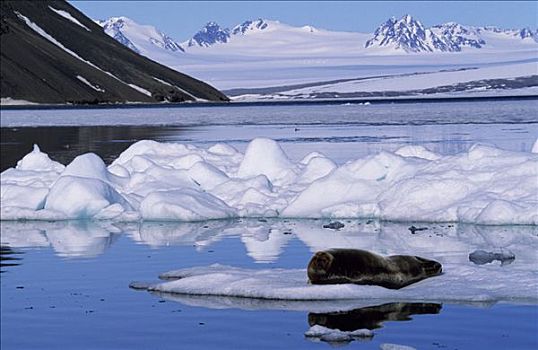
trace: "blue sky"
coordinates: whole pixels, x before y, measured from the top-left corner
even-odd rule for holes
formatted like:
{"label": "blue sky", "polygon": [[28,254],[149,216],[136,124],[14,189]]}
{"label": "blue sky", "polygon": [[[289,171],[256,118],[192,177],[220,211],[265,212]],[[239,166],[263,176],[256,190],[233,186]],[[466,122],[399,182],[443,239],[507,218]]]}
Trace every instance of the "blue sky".
{"label": "blue sky", "polygon": [[218,1],[211,2],[203,1],[71,1],[69,2],[90,17],[96,19],[103,19],[113,16],[127,16],[142,24],[150,24],[178,40],[184,40],[189,38],[209,21],[215,21],[225,27],[230,27],[249,19],[261,18],[274,19],[293,25],[312,25],[316,27],[333,30],[368,32],[373,32],[377,26],[391,16],[400,17],[408,13],[427,26],[453,21],[469,25],[493,25],[505,28],[519,28],[528,26],[534,29],[538,26],[538,1],[361,1],[357,2],[349,1]]}

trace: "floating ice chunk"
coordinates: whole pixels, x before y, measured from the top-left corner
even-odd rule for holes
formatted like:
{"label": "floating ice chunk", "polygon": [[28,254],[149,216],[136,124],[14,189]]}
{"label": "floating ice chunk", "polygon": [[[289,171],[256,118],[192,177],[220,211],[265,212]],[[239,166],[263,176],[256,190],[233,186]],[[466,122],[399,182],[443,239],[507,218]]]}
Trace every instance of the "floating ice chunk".
{"label": "floating ice chunk", "polygon": [[273,185],[265,175],[261,175],[247,179],[231,179],[213,188],[211,192],[219,198],[235,207],[238,203],[242,202],[245,193],[251,189],[253,189],[262,194],[269,195],[273,190]]}
{"label": "floating ice chunk", "polygon": [[193,221],[228,218],[237,216],[235,210],[219,199],[208,193],[186,188],[180,190],[152,192],[145,197],[140,204],[140,213],[142,218],[146,220],[170,220]]}
{"label": "floating ice chunk", "polygon": [[428,221],[427,218],[433,216],[432,213],[442,221],[458,221],[457,211],[456,213],[457,204],[466,198],[471,189],[471,184],[459,179],[442,178],[430,177],[432,178],[417,177],[408,179],[397,183],[379,197],[380,201],[380,206],[385,213],[390,213],[390,217],[396,219],[405,219],[411,215],[419,220]]}
{"label": "floating ice chunk", "polygon": [[[475,145],[466,152],[450,156],[438,156],[419,146],[405,147],[395,153],[385,152],[350,161],[339,167],[331,160],[319,153],[313,152],[297,163],[292,163],[275,141],[267,139],[254,139],[249,145],[244,156],[228,145],[218,144],[208,149],[190,145],[160,143],[152,141],[139,141],[127,149],[107,168],[96,154],[86,154],[78,157],[64,169],[62,165],[52,161],[37,149],[22,159],[16,169],[11,168],[1,173],[1,184],[48,190],[60,175],[96,179],[109,185],[131,203],[136,211],[128,214],[130,219],[145,216],[138,212],[139,203],[155,192],[189,191],[189,197],[197,203],[195,211],[201,215],[181,215],[176,211],[183,205],[166,201],[162,207],[173,208],[174,214],[158,215],[154,210],[149,217],[182,220],[195,216],[195,220],[228,217],[230,213],[245,217],[271,216],[305,218],[374,218],[399,221],[458,222],[489,224],[538,224],[538,153],[511,152],[484,145]],[[37,213],[40,209],[39,200],[32,198],[31,203],[21,204],[20,218],[32,218],[28,208],[35,208],[35,218],[46,217],[52,213]],[[109,218],[115,211],[105,211],[98,217]],[[145,204],[157,205],[155,195]],[[14,205],[14,195],[10,195],[7,204]],[[202,211],[205,204],[214,209]],[[10,209],[10,215],[16,215],[16,210]],[[124,217],[127,211],[113,220]]]}
{"label": "floating ice chunk", "polygon": [[218,143],[208,148],[208,152],[221,156],[232,156],[238,154],[238,151],[233,147],[229,145],[222,143]]}
{"label": "floating ice chunk", "polygon": [[398,290],[387,289],[379,286],[346,284],[330,285],[313,285],[308,283],[305,269],[272,269],[254,270],[221,265],[216,265],[171,271],[160,276],[170,281],[153,284],[147,289],[151,291],[193,295],[205,295],[284,300],[325,300],[370,299],[397,301],[425,300],[432,301],[470,301],[529,300],[538,301],[536,290],[538,286],[537,272],[526,269],[512,269],[509,274],[499,272],[499,268],[473,265],[468,263],[443,263],[443,275],[425,280]]}
{"label": "floating ice chunk", "polygon": [[515,259],[515,255],[510,251],[506,251],[500,250],[502,251],[496,253],[492,252],[487,252],[483,250],[477,250],[469,254],[469,260],[478,265],[488,264],[496,260],[500,261],[502,266],[511,264]]}
{"label": "floating ice chunk", "polygon": [[204,190],[210,190],[223,183],[229,180],[229,177],[223,172],[214,166],[204,161],[201,161],[194,164],[188,171],[189,176]]}
{"label": "floating ice chunk", "polygon": [[378,184],[372,184],[362,180],[357,180],[349,173],[339,168],[329,175],[315,181],[297,196],[281,214],[286,217],[329,217],[333,214],[323,209],[347,203],[373,202],[380,191]]}
{"label": "floating ice chunk", "polygon": [[176,169],[188,169],[192,167],[194,165],[199,162],[203,162],[204,160],[200,155],[196,154],[189,154],[175,159],[170,162],[170,166],[171,166]]}
{"label": "floating ice chunk", "polygon": [[400,148],[394,153],[403,157],[413,157],[425,159],[430,160],[436,160],[440,158],[439,155],[426,149],[426,148],[422,146],[413,145],[409,145]]}
{"label": "floating ice chunk", "polygon": [[302,183],[311,183],[316,180],[325,176],[338,167],[332,160],[325,157],[317,157],[317,156],[309,159],[305,164],[306,165],[302,171],[299,175],[297,182]]}
{"label": "floating ice chunk", "polygon": [[65,169],[61,174],[61,176],[71,176],[88,178],[97,179],[106,183],[110,183],[109,173],[105,164],[101,158],[97,155],[93,153],[87,153],[76,157]]}
{"label": "floating ice chunk", "polygon": [[238,171],[238,176],[244,178],[265,174],[271,182],[275,183],[292,174],[292,170],[295,166],[288,158],[276,141],[270,139],[258,138],[251,141],[248,146]]}
{"label": "floating ice chunk", "polygon": [[380,345],[380,349],[383,350],[416,350],[416,348],[409,346],[397,344],[388,343],[384,343]]}
{"label": "floating ice chunk", "polygon": [[131,171],[132,169],[129,164],[131,159],[136,156],[144,156],[150,159],[154,159],[156,160],[164,156],[168,159],[180,157],[190,153],[188,145],[167,143],[161,143],[151,140],[141,140],[131,145],[128,149],[121,153],[119,157],[113,161],[111,165],[116,165],[118,164],[123,166],[127,169]]}
{"label": "floating ice chunk", "polygon": [[518,222],[530,221],[531,222],[538,222],[538,207],[531,205],[524,206],[504,200],[498,199],[490,202],[480,213],[475,220],[477,223],[498,224],[502,224],[511,220]]}
{"label": "floating ice chunk", "polygon": [[35,171],[50,171],[61,172],[66,167],[61,164],[50,159],[46,153],[41,152],[37,144],[34,144],[33,151],[24,156],[22,159],[17,162],[16,169],[28,171],[28,170]]}
{"label": "floating ice chunk", "polygon": [[122,166],[117,164],[116,165],[108,167],[108,171],[112,174],[122,177],[129,177],[130,175],[129,171]]}
{"label": "floating ice chunk", "polygon": [[305,337],[310,338],[318,338],[319,340],[332,343],[349,342],[359,338],[366,339],[372,338],[374,336],[374,332],[370,330],[366,329],[360,329],[352,331],[343,331],[336,329],[332,329],[318,325],[313,325],[309,330],[305,332]]}
{"label": "floating ice chunk", "polygon": [[47,188],[38,188],[27,186],[22,186],[14,184],[3,184],[0,188],[2,208],[9,207],[28,208],[26,209],[38,210],[44,208],[45,199],[49,191]]}
{"label": "floating ice chunk", "polygon": [[[128,203],[112,186],[105,182],[95,178],[89,178],[73,176],[61,176],[54,184],[51,188],[46,200],[45,209],[51,210],[63,213],[65,217],[70,219],[91,218],[100,211],[110,205],[116,203],[120,204],[124,209],[132,209]],[[83,168],[81,173],[84,173]]]}

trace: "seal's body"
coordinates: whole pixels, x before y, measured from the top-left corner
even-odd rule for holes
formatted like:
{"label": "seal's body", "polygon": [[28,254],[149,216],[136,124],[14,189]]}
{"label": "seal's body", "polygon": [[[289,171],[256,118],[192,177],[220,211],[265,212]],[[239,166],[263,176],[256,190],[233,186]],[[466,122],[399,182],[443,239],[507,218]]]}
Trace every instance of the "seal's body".
{"label": "seal's body", "polygon": [[307,271],[309,279],[312,284],[343,284],[347,283],[373,285],[377,285],[392,289],[398,289],[426,278],[438,275],[442,272],[441,263],[415,256],[397,255],[385,257],[363,250],[349,249],[331,249],[324,251],[317,252],[309,262]]}

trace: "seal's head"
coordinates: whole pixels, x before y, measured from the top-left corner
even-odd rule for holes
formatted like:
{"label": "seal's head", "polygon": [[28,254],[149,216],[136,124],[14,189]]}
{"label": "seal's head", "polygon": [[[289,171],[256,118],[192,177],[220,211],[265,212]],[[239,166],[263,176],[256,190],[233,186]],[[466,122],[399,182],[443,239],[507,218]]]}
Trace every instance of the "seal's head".
{"label": "seal's head", "polygon": [[432,260],[426,259],[421,257],[415,256],[415,258],[419,261],[420,265],[423,269],[427,277],[435,276],[441,274],[442,272],[442,266],[439,262]]}
{"label": "seal's head", "polygon": [[315,254],[309,262],[307,271],[308,277],[311,283],[315,284],[320,282],[326,279],[329,270],[335,257],[328,252],[322,251],[315,253]]}

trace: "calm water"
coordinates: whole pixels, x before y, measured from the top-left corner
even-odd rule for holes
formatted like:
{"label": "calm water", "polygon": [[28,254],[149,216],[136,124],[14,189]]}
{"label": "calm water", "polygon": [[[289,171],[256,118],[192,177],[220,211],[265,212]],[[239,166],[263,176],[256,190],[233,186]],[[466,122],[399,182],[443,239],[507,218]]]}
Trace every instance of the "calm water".
{"label": "calm water", "polygon": [[[173,269],[217,263],[250,268],[304,268],[315,250],[336,244],[381,251],[405,245],[409,224],[365,223],[346,223],[348,227],[372,225],[369,229],[348,229],[338,232],[327,230],[327,236],[313,236],[308,229],[321,226],[321,221],[302,223],[290,221],[263,222],[238,220],[233,222],[126,224],[79,222],[47,223],[1,223],[1,349],[124,349],[128,348],[173,349],[331,348],[330,344],[305,339],[304,332],[315,322],[351,329],[366,327],[374,328],[375,336],[369,340],[352,342],[348,346],[375,349],[386,343],[406,345],[421,349],[534,349],[538,347],[538,307],[522,300],[492,304],[419,303],[401,304],[373,301],[368,307],[343,314],[318,315],[306,306],[298,307],[231,298],[171,297],[128,289],[129,283],[136,280],[153,281],[159,273]],[[319,150],[340,163],[382,150],[393,150],[405,144],[420,144],[442,154],[452,154],[465,150],[476,142],[489,143],[510,150],[529,151],[538,134],[537,101],[364,106],[232,108],[56,111],[2,111],[1,146],[1,170],[12,166],[37,143],[53,158],[65,164],[83,152],[95,152],[109,162],[132,143],[144,139],[205,145],[225,141],[242,150],[253,136],[277,138],[291,158],[297,160],[310,151]],[[435,239],[437,233],[456,242],[463,257],[478,247],[503,247],[498,237],[516,237],[533,242],[538,235],[535,227],[485,228],[457,225],[450,232],[429,230],[423,242]],[[22,127],[32,116],[42,121],[42,127]],[[124,126],[103,126],[111,118]],[[446,255],[455,254],[452,244],[447,244]],[[65,127],[50,127],[51,121],[60,121]],[[82,127],[67,126],[82,121],[90,125]],[[292,234],[283,234],[282,227],[289,227]],[[148,120],[164,125],[150,127]],[[498,265],[508,274],[511,267]],[[538,246],[525,248],[538,251]]]}
{"label": "calm water", "polygon": [[[410,253],[421,246],[417,242],[397,243],[410,238],[409,225],[359,222],[346,222],[347,228],[340,231],[325,230],[314,235],[310,233],[321,226],[322,221],[241,221],[183,224],[178,223],[112,224],[82,222],[46,223],[2,223],[2,242],[12,248],[2,256],[17,259],[7,261],[12,266],[3,266],[1,275],[2,301],[2,349],[47,348],[115,349],[122,348],[200,348],[207,349],[294,348],[329,347],[327,343],[313,342],[303,336],[312,323],[349,330],[364,328],[374,329],[375,335],[371,340],[350,343],[368,349],[378,349],[381,343],[405,344],[420,349],[534,349],[538,344],[538,308],[524,302],[459,304],[438,302],[395,304],[390,301],[373,301],[366,307],[341,314],[319,314],[317,304],[261,301],[237,298],[161,296],[127,288],[131,281],[154,281],[159,273],[173,269],[217,263],[250,268],[303,268],[315,250],[334,245],[378,250],[399,248]],[[464,255],[478,247],[495,246],[504,229],[496,228],[496,235],[488,236],[488,229],[466,225],[457,225],[453,228],[430,225],[428,231],[423,231],[423,242],[446,241],[446,252],[437,248],[437,254]],[[536,227],[522,227],[509,230],[507,241],[527,240],[538,235]],[[517,258],[510,266],[496,266],[507,273],[523,261]],[[285,226],[292,234],[283,234]]]}
{"label": "calm water", "polygon": [[[422,145],[440,154],[452,154],[467,150],[473,143],[488,143],[504,149],[519,151],[529,151],[538,136],[538,100],[504,101],[399,104],[322,106],[280,106],[246,107],[112,109],[80,110],[32,110],[2,111],[0,149],[2,171],[12,166],[37,144],[54,159],[67,164],[77,155],[87,152],[95,152],[108,162],[114,159],[131,144],[139,140],[148,139],[164,142],[177,142],[192,143],[208,147],[216,142],[227,142],[242,151],[253,137],[267,137],[278,140],[292,160],[298,160],[313,150],[320,151],[339,163],[384,150],[393,151],[402,146],[410,144]],[[31,121],[39,127],[24,127]],[[51,127],[56,122],[64,127]],[[86,126],[79,127],[72,124],[82,124]]]}

